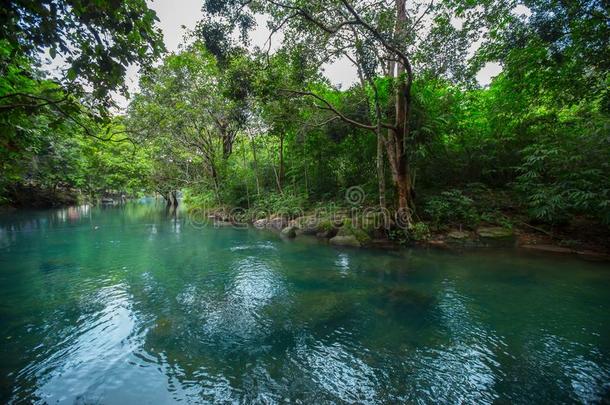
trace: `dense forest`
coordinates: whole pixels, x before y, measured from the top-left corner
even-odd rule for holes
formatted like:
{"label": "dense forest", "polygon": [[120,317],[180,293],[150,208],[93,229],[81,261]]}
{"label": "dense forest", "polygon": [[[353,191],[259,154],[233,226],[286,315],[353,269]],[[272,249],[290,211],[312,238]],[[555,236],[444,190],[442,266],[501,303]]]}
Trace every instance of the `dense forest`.
{"label": "dense forest", "polygon": [[[438,231],[473,230],[482,225],[526,229],[569,243],[592,242],[607,249],[610,220],[610,15],[607,2],[601,0],[363,1],[202,0],[203,18],[176,52],[166,53],[154,11],[144,1],[19,0],[5,3],[0,10],[0,203],[17,206],[48,206],[122,195],[133,197],[158,194],[175,206],[180,191],[190,209],[202,207],[229,212],[234,208],[253,219],[276,214],[291,219],[318,209],[380,208],[394,219],[374,231],[401,242],[426,239]],[[353,65],[359,78],[350,88],[337,88],[324,75],[324,66],[346,57]],[[125,80],[128,65],[140,66],[139,89],[123,112],[114,104],[117,94],[128,95]],[[249,36],[262,14],[271,33],[264,47],[250,46]],[[486,86],[479,85],[475,75],[489,62],[499,62],[503,70]]]}

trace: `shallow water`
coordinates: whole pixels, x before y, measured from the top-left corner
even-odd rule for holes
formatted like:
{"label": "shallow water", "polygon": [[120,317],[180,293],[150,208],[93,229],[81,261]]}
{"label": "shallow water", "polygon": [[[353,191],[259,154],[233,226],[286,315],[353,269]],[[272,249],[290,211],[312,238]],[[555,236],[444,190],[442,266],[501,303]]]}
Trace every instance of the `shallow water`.
{"label": "shallow water", "polygon": [[610,401],[610,265],[563,257],[520,255],[512,251],[481,251],[459,254],[431,251],[385,252],[335,248],[312,241],[285,241],[267,232],[194,226],[180,212],[174,217],[155,205],[131,204],[123,208],[77,208],[43,211],[20,211],[0,216],[0,402],[97,403],[110,404],[228,402],[278,403],[288,400],[299,403],[601,403]]}

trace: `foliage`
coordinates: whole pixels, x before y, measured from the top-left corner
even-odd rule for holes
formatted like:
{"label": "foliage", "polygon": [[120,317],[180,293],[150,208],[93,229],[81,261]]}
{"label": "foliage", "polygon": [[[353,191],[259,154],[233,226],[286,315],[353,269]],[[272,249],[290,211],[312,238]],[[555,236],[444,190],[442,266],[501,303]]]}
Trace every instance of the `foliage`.
{"label": "foliage", "polygon": [[[145,0],[110,1],[104,0],[93,1],[71,0],[43,0],[37,1],[14,0],[3,3],[0,15],[0,40],[12,48],[15,56],[30,58],[36,62],[43,51],[47,51],[51,59],[59,58],[66,64],[60,82],[65,91],[81,94],[85,91],[85,84],[93,87],[93,97],[100,102],[99,107],[104,109],[111,105],[110,91],[119,89],[126,93],[125,78],[127,66],[136,63],[147,67],[163,50],[161,31],[153,25],[157,19],[155,12],[148,8]],[[23,98],[25,88],[17,88],[11,95],[18,99]]]}
{"label": "foliage", "polygon": [[286,193],[287,194],[270,193],[257,200],[254,206],[254,210],[260,212],[264,212],[269,215],[274,214],[280,214],[290,218],[293,218],[304,214],[304,209],[306,209],[306,200],[303,196]]}
{"label": "foliage", "polygon": [[200,208],[207,209],[218,208],[216,197],[213,192],[204,190],[198,190],[194,188],[188,188],[184,190],[184,202],[191,208]]}
{"label": "foliage", "polygon": [[408,231],[408,235],[410,240],[417,241],[423,241],[429,239],[431,234],[429,227],[426,223],[422,222],[416,222]]}
{"label": "foliage", "polygon": [[559,131],[559,133],[540,137],[537,142],[523,149],[523,160],[518,169],[519,175],[516,180],[518,190],[522,192],[532,217],[539,220],[555,223],[565,222],[575,215],[588,215],[610,225],[610,139],[607,134],[610,127],[606,126],[598,129],[589,127],[585,137],[576,135],[571,131]]}
{"label": "foliage", "polygon": [[[4,192],[13,186],[30,184],[49,189],[69,189],[93,196],[111,192],[171,194],[184,189],[188,204],[213,207],[239,207],[256,212],[277,212],[293,217],[305,210],[321,207],[384,206],[391,211],[407,207],[414,213],[408,232],[393,230],[390,236],[403,241],[425,239],[430,229],[421,219],[438,229],[449,225],[474,227],[479,221],[510,227],[515,220],[532,220],[555,225],[567,223],[578,217],[610,225],[610,144],[610,89],[607,11],[599,1],[523,1],[531,13],[529,17],[514,14],[515,1],[452,2],[448,1],[343,2],[257,1],[247,2],[208,0],[203,2],[204,19],[198,24],[189,43],[160,59],[160,34],[154,25],[155,17],[143,0],[83,2],[67,0],[38,2],[12,1],[0,16],[4,31],[0,40],[0,185]],[[133,98],[125,115],[104,121],[110,91],[122,87],[125,67],[133,62],[144,66],[139,93]],[[282,31],[283,39],[276,50],[245,47],[257,14],[266,14],[271,31]],[[322,65],[344,57],[354,63],[359,80],[348,88],[334,87],[323,75]],[[50,56],[67,59],[63,77],[53,78],[40,67],[40,52],[48,50]],[[473,78],[482,65],[489,61],[501,62],[502,70],[487,87],[478,86]],[[345,191],[356,185],[362,193],[354,204],[346,202]],[[483,44],[473,56],[472,47],[482,38]]]}
{"label": "foliage", "polygon": [[429,198],[424,205],[424,212],[430,219],[435,226],[439,226],[447,224],[452,225],[462,225],[471,226],[477,223],[479,218],[478,214],[474,206],[474,201],[470,198],[463,194],[461,190],[453,189],[454,190],[444,191],[438,195]]}
{"label": "foliage", "polygon": [[[108,192],[139,193],[144,187],[148,163],[126,135],[125,129],[109,116],[109,109],[113,104],[110,93],[120,89],[126,94],[124,80],[127,66],[138,63],[142,68],[150,65],[163,49],[160,32],[154,25],[156,17],[143,0],[133,0],[121,2],[43,1],[17,1],[3,2],[0,12],[0,166],[0,194],[3,201],[15,202],[14,191],[23,188],[53,193],[59,190],[70,190],[92,195]],[[58,69],[52,73],[47,70],[51,62],[46,57],[56,60]]]}

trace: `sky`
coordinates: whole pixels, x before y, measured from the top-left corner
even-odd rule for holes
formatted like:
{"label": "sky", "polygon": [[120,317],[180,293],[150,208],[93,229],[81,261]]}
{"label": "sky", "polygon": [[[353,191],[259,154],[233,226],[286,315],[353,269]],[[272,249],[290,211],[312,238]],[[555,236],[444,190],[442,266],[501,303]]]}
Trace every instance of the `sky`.
{"label": "sky", "polygon": [[[202,17],[201,9],[202,5],[202,0],[148,0],[149,7],[155,10],[160,21],[158,25],[162,29],[166,47],[170,52],[178,50],[179,44],[183,42],[184,35],[188,29],[192,29]],[[357,81],[357,77],[355,69],[349,61],[345,58],[324,66],[324,72],[333,84],[346,88]],[[482,85],[488,85],[493,77],[501,71],[501,66],[497,63],[487,63],[477,75],[478,82]],[[262,47],[267,39],[269,32],[265,26],[263,18],[257,18],[258,26],[251,36],[252,45]],[[130,92],[137,92],[138,75],[136,67],[132,67],[128,70],[127,81]],[[127,105],[125,100],[120,100],[119,104]]]}

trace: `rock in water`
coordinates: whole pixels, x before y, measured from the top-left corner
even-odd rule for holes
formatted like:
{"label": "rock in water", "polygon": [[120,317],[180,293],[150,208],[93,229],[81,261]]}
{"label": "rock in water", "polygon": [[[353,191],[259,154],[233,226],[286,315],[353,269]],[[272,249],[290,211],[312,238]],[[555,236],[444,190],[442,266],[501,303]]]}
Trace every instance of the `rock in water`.
{"label": "rock in water", "polygon": [[253,225],[258,229],[263,229],[267,226],[268,220],[263,218],[264,219],[259,219],[255,221],[254,221]]}
{"label": "rock in water", "polygon": [[296,236],[296,232],[298,228],[299,227],[293,226],[288,226],[283,229],[282,228],[281,235],[284,237],[291,238],[295,238]]}

